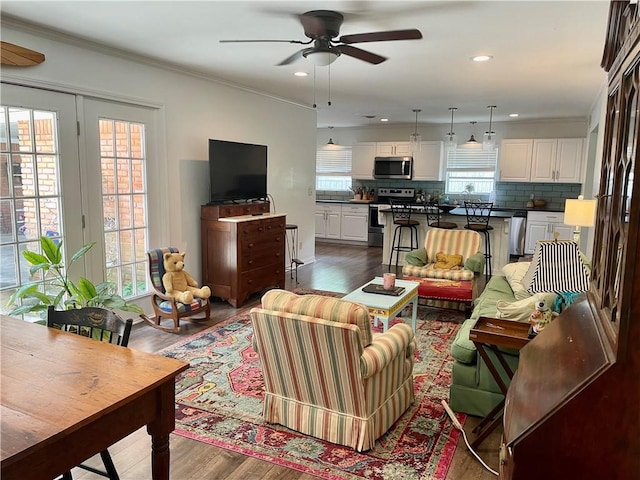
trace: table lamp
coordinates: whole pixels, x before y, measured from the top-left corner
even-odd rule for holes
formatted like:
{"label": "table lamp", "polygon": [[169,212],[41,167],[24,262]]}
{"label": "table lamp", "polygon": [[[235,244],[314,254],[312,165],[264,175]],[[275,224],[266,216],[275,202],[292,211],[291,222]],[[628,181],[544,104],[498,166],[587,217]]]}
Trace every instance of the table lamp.
{"label": "table lamp", "polygon": [[594,226],[597,201],[595,199],[589,200],[585,200],[581,194],[577,199],[566,199],[565,203],[564,224],[574,226],[573,240],[579,244],[580,232],[580,227],[590,227]]}
{"label": "table lamp", "polygon": [[565,297],[569,293],[573,294],[585,292],[589,287],[589,272],[581,257],[578,245],[574,240],[557,240],[537,241],[530,267],[523,278],[522,283],[529,293],[552,292]]}
{"label": "table lamp", "polygon": [[537,241],[531,264],[523,278],[522,283],[529,293],[556,293],[558,297],[556,311],[561,311],[576,300],[579,296],[589,288],[589,271],[582,259],[577,243],[570,240]]}

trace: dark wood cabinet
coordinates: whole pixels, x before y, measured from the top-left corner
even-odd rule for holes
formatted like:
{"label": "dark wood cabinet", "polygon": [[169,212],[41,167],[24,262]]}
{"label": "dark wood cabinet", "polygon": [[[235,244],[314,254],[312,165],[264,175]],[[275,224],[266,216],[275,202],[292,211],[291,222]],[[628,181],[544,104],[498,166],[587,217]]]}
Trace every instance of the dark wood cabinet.
{"label": "dark wood cabinet", "polygon": [[500,478],[519,480],[586,478],[632,480],[640,477],[640,247],[640,184],[633,180],[639,177],[640,113],[640,25],[637,4],[626,1],[612,1],[610,8],[609,24],[602,65],[609,74],[609,84],[603,152],[594,242],[590,288],[586,295],[564,312],[521,351],[518,369],[507,392],[504,419],[504,436],[500,454]]}
{"label": "dark wood cabinet", "polygon": [[252,203],[250,204],[216,205],[206,205],[201,207],[201,224],[202,266],[203,284],[208,285],[214,296],[224,299],[236,308],[242,305],[248,296],[270,287],[285,288],[285,236],[286,216],[282,214],[270,214],[268,203]]}

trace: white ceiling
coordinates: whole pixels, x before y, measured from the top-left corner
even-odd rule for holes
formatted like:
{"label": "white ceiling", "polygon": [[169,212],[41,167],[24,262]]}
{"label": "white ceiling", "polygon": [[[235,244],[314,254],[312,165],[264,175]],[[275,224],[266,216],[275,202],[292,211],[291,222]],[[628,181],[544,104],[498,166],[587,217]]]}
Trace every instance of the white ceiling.
{"label": "white ceiling", "polygon": [[[2,18],[15,18],[158,60],[306,105],[314,104],[314,68],[305,58],[286,66],[275,65],[304,46],[286,43],[219,43],[223,39],[262,39],[307,40],[296,15],[314,9],[336,10],[346,15],[340,35],[377,31],[416,28],[424,34],[421,40],[367,43],[354,45],[389,58],[377,66],[343,55],[329,68],[316,67],[315,88],[319,127],[368,125],[388,116],[391,123],[414,123],[413,109],[420,108],[419,123],[450,123],[449,106],[459,107],[454,122],[488,122],[488,105],[496,105],[494,121],[508,121],[508,113],[520,113],[520,119],[587,117],[605,77],[600,65],[608,14],[608,1],[368,1],[128,1],[1,1]],[[493,55],[491,62],[477,63],[469,60],[476,54]],[[293,76],[295,70],[310,73],[305,79]],[[329,84],[332,105],[327,107]]]}

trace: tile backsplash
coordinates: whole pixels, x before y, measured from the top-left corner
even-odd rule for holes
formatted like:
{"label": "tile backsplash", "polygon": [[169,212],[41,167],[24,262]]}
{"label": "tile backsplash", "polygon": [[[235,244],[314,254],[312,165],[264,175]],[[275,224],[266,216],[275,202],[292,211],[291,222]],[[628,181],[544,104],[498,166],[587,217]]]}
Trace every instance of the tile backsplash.
{"label": "tile backsplash", "polygon": [[[500,206],[505,207],[524,208],[532,193],[535,199],[541,199],[546,200],[548,209],[564,210],[565,198],[577,198],[581,191],[581,184],[547,183],[497,182],[495,192],[495,203]],[[385,180],[379,181],[355,180],[353,188],[361,187],[368,190],[381,188],[413,188],[417,191],[421,190],[427,194],[443,193],[444,189],[444,182],[432,181],[397,181]],[[352,192],[334,191],[318,191],[315,196],[319,200],[347,200],[353,197]],[[473,193],[469,195],[463,194],[450,194],[448,199],[462,201],[467,198],[488,200],[488,195]]]}

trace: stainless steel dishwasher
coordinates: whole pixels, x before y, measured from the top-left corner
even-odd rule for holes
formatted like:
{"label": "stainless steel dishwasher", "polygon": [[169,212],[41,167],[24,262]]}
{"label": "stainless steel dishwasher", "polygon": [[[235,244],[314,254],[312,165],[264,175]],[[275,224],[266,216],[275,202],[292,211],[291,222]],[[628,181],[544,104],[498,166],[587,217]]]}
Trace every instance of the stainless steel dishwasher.
{"label": "stainless steel dishwasher", "polygon": [[526,228],[526,219],[527,215],[526,211],[516,211],[509,221],[509,256],[523,256],[524,252]]}

